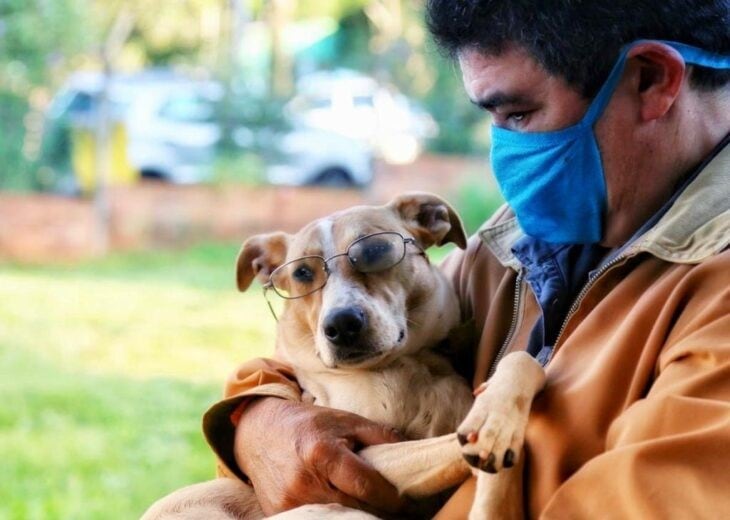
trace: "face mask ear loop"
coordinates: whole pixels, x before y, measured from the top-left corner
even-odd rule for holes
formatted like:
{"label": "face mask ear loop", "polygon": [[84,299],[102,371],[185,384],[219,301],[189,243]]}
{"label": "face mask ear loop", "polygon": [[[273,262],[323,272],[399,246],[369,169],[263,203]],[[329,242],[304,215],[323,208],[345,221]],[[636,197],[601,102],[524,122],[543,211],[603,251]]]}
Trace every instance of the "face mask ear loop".
{"label": "face mask ear loop", "polygon": [[686,63],[721,70],[730,68],[730,56],[709,52],[686,44],[663,40],[638,40],[624,46],[621,50],[618,59],[605,82],[591,104],[584,119],[585,123],[592,127],[600,117],[608,104],[622,75],[625,65],[629,50],[638,44],[648,42],[656,42],[675,49],[682,57]]}
{"label": "face mask ear loop", "polygon": [[626,61],[626,57],[630,49],[635,44],[630,44],[622,48],[618,59],[614,65],[609,75],[590,105],[584,117],[583,121],[587,126],[592,127],[601,116],[612,97],[615,90],[623,74]]}
{"label": "face mask ear loop", "polygon": [[682,56],[686,63],[719,70],[725,70],[730,69],[730,55],[723,55],[705,50],[685,44],[676,42],[659,40],[660,42],[673,48]]}
{"label": "face mask ear loop", "polygon": [[268,291],[272,288],[271,283],[272,282],[269,282],[263,286],[263,294],[269,309],[276,322],[278,323],[278,318],[268,297]]}

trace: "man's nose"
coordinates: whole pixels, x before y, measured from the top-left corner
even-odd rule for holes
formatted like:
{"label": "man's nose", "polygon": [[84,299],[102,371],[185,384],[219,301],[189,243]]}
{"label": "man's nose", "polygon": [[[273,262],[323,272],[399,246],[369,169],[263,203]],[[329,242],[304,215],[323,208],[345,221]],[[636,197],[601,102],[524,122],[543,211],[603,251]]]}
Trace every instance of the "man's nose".
{"label": "man's nose", "polygon": [[335,309],[328,314],[324,321],[323,326],[325,336],[332,344],[342,347],[353,346],[357,343],[366,324],[365,313],[360,307],[348,307]]}

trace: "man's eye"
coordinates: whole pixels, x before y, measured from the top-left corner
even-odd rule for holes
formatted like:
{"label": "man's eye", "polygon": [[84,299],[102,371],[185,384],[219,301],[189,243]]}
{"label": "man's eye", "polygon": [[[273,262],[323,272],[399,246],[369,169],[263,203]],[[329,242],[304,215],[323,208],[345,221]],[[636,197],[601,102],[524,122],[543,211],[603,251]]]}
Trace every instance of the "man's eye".
{"label": "man's eye", "polygon": [[298,282],[305,283],[311,283],[314,279],[314,275],[311,269],[307,266],[298,266],[292,274],[293,278]]}
{"label": "man's eye", "polygon": [[524,111],[503,112],[505,113],[493,112],[493,121],[495,126],[507,128],[521,128],[528,124],[531,118],[531,116],[535,110],[522,110]]}

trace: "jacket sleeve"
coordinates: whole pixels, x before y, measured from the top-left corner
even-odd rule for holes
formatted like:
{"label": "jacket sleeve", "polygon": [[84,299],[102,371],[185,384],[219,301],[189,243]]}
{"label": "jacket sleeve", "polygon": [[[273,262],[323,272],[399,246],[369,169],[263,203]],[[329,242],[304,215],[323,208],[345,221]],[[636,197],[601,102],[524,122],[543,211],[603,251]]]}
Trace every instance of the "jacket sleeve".
{"label": "jacket sleeve", "polygon": [[212,406],[205,414],[203,420],[203,430],[207,441],[218,457],[218,475],[232,477],[246,480],[235,461],[233,453],[235,430],[246,403],[249,399],[258,396],[270,396],[293,400],[301,400],[301,390],[291,367],[281,362],[271,359],[259,358],[244,363],[227,379],[223,399]]}
{"label": "jacket sleeve", "polygon": [[698,290],[701,296],[689,298],[683,311],[677,315],[676,324],[669,333],[655,370],[655,378],[645,397],[630,406],[612,422],[608,431],[606,451],[583,466],[560,487],[543,512],[542,518],[725,518],[730,510],[730,359],[730,278],[725,272]]}

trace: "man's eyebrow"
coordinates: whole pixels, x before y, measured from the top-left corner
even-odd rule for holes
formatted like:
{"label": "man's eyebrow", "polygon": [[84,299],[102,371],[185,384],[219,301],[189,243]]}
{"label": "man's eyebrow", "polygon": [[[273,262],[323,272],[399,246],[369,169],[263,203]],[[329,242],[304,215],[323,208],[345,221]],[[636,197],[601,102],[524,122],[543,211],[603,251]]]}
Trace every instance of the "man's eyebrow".
{"label": "man's eyebrow", "polygon": [[482,99],[474,100],[470,100],[475,104],[486,110],[492,110],[501,106],[508,105],[513,105],[526,104],[527,98],[518,94],[508,94],[501,92],[497,92]]}

